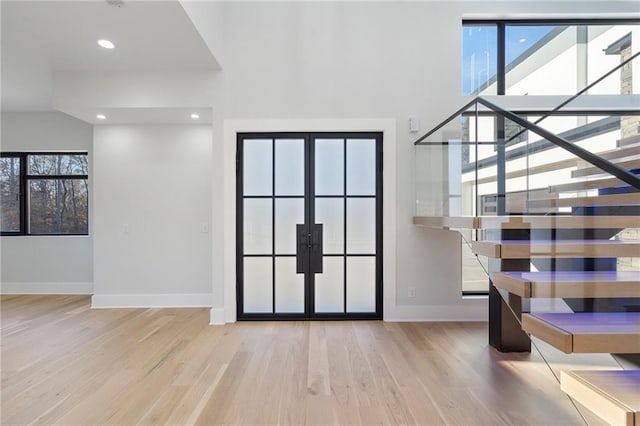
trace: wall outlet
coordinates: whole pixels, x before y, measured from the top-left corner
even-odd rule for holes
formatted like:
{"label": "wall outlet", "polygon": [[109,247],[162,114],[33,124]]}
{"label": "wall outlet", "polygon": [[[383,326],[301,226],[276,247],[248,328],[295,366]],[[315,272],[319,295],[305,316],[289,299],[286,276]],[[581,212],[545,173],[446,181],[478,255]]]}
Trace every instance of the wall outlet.
{"label": "wall outlet", "polygon": [[414,287],[409,287],[408,290],[408,297],[411,298],[415,298],[416,296],[416,288]]}

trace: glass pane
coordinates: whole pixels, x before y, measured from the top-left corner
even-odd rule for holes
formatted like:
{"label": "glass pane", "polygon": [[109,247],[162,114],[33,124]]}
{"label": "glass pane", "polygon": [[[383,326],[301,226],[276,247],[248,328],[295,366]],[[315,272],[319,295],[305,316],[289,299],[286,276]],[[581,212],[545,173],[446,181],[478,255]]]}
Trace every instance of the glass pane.
{"label": "glass pane", "polygon": [[[583,39],[587,40],[586,57],[582,63],[585,68],[586,84],[590,84],[610,70],[640,51],[637,41],[640,37],[640,25],[600,25],[584,26],[580,29]],[[602,80],[588,91],[587,94],[620,94],[624,95],[640,93],[636,72],[640,63],[637,58]]]}
{"label": "glass pane", "polygon": [[[513,25],[506,26],[506,95],[573,95],[601,77],[638,51],[638,47],[633,45],[631,41],[640,34],[640,25],[625,25],[531,25],[527,26]],[[632,85],[632,72],[624,68],[618,70],[589,90],[587,94],[608,94],[612,95],[638,93],[638,88]]]}
{"label": "glass pane", "polygon": [[376,195],[376,141],[372,139],[356,139],[354,140],[347,140],[347,195]]}
{"label": "glass pane", "polygon": [[276,195],[304,195],[304,167],[305,163],[304,152],[304,139],[285,139],[275,141],[275,191]]}
{"label": "glass pane", "polygon": [[497,95],[496,79],[497,63],[497,25],[467,25],[462,27],[462,91],[463,95]]}
{"label": "glass pane", "polygon": [[375,222],[376,216],[375,199],[361,198],[347,199],[347,253],[370,254],[376,254],[375,242],[376,238],[376,229]]}
{"label": "glass pane", "polygon": [[33,175],[88,175],[87,154],[51,154],[39,155],[28,155],[28,174]]}
{"label": "glass pane", "polygon": [[347,257],[347,312],[375,312],[375,257]]}
{"label": "glass pane", "polygon": [[276,313],[304,313],[304,274],[296,274],[296,257],[281,257],[275,259],[276,269],[275,273]]}
{"label": "glass pane", "polygon": [[507,26],[505,36],[505,51],[507,67],[506,72],[506,93],[510,95],[569,95],[577,92],[576,54],[576,36],[575,27],[559,26]]}
{"label": "glass pane", "polygon": [[29,232],[35,234],[88,234],[88,183],[86,179],[34,179],[29,181]]}
{"label": "glass pane", "polygon": [[315,313],[344,313],[344,257],[324,257],[323,262],[323,274],[315,274]]}
{"label": "glass pane", "polygon": [[315,198],[315,223],[319,224],[323,224],[323,253],[328,254],[344,254],[344,198]]}
{"label": "glass pane", "polygon": [[20,232],[20,201],[19,197],[20,189],[20,158],[16,157],[2,157],[0,160],[0,195],[1,209],[0,230],[3,232]]}
{"label": "glass pane", "polygon": [[243,187],[244,195],[272,195],[272,140],[268,139],[252,139],[244,141],[243,150]]}
{"label": "glass pane", "polygon": [[245,254],[272,254],[272,199],[244,199],[244,208],[243,241]]}
{"label": "glass pane", "polygon": [[272,295],[273,291],[272,284],[272,257],[260,257],[258,258],[244,257],[243,307],[245,313],[272,313]]}
{"label": "glass pane", "polygon": [[296,224],[304,224],[304,199],[276,199],[275,222],[275,249],[277,254],[296,254]]}
{"label": "glass pane", "polygon": [[341,139],[317,139],[315,142],[315,195],[344,195],[344,141]]}

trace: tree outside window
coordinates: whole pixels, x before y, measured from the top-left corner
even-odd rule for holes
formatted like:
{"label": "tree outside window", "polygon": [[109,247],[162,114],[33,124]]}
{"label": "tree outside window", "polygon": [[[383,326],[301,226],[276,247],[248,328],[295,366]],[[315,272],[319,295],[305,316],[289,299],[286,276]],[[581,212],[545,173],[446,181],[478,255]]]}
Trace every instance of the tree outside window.
{"label": "tree outside window", "polygon": [[0,170],[0,188],[2,192],[2,215],[1,228],[3,235],[88,235],[88,165],[86,153],[19,153],[17,154],[3,154]]}

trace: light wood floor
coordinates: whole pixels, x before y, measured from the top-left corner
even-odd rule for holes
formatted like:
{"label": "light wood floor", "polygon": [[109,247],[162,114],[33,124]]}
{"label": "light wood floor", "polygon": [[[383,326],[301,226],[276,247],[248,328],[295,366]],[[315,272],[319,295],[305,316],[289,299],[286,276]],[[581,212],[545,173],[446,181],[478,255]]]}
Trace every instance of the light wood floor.
{"label": "light wood floor", "polygon": [[[2,301],[1,424],[62,424],[66,425],[199,424],[306,424],[541,425],[586,424],[538,354],[502,354],[488,347],[486,323],[294,322],[239,323],[222,326],[208,326],[208,309],[143,309],[91,310],[88,296],[2,296]],[[590,424],[598,421],[583,411]]]}

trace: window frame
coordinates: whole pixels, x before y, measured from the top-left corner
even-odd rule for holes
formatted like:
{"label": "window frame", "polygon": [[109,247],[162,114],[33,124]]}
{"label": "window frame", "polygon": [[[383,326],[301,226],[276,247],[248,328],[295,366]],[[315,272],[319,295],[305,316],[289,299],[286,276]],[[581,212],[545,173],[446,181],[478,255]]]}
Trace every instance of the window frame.
{"label": "window frame", "polygon": [[506,95],[506,75],[507,71],[506,54],[506,26],[568,26],[591,25],[640,25],[640,18],[606,18],[602,19],[594,18],[576,18],[572,19],[552,18],[529,18],[519,19],[515,18],[497,19],[486,18],[478,19],[463,19],[461,27],[470,26],[495,26],[497,30],[496,63],[496,95],[501,96]]}
{"label": "window frame", "polygon": [[25,178],[26,156],[19,152],[0,152],[0,158],[15,158],[19,159],[19,175],[18,182],[19,180],[18,190],[19,204],[18,202],[19,210],[19,231],[1,231],[0,236],[19,236],[24,235],[26,219],[26,197],[23,196],[23,188],[25,188]]}
{"label": "window frame", "polygon": [[83,233],[31,233],[29,219],[30,209],[28,192],[29,188],[29,181],[36,180],[89,180],[89,174],[67,175],[35,175],[29,174],[28,165],[28,158],[31,156],[60,156],[83,155],[87,157],[87,165],[90,154],[86,151],[45,151],[17,152],[14,151],[10,152],[0,152],[0,158],[20,158],[19,194],[20,200],[19,206],[20,208],[19,220],[20,218],[19,231],[0,231],[0,236],[89,236],[89,193],[87,203],[87,232]]}
{"label": "window frame", "polygon": [[[484,18],[482,19],[462,19],[461,29],[474,26],[495,26],[497,34],[496,51],[496,73],[495,77],[496,87],[496,94],[487,96],[506,96],[506,83],[507,65],[506,60],[507,26],[547,26],[610,25],[640,25],[640,18],[612,18],[608,19],[588,18],[564,19],[544,18],[526,19],[498,19]],[[591,109],[593,110],[575,112],[575,110],[556,111],[557,115],[600,115],[617,114],[623,112],[628,115],[633,114],[628,111]],[[505,130],[504,119],[495,121],[496,140],[505,138]],[[485,291],[465,290],[463,283],[462,297],[473,296],[485,296],[489,294],[489,288]],[[520,115],[543,115],[547,110],[523,110],[513,111]],[[500,153],[496,144],[493,150],[497,153],[492,161],[498,162],[501,155],[504,159],[508,155],[505,151],[506,146],[502,147]],[[476,115],[497,115],[492,112],[478,112],[466,114],[471,116]],[[460,81],[462,81],[463,66],[460,66]],[[459,93],[464,93],[462,84]],[[504,189],[496,192],[504,193]],[[460,47],[462,52],[462,44]],[[476,94],[472,96],[480,96]]]}

